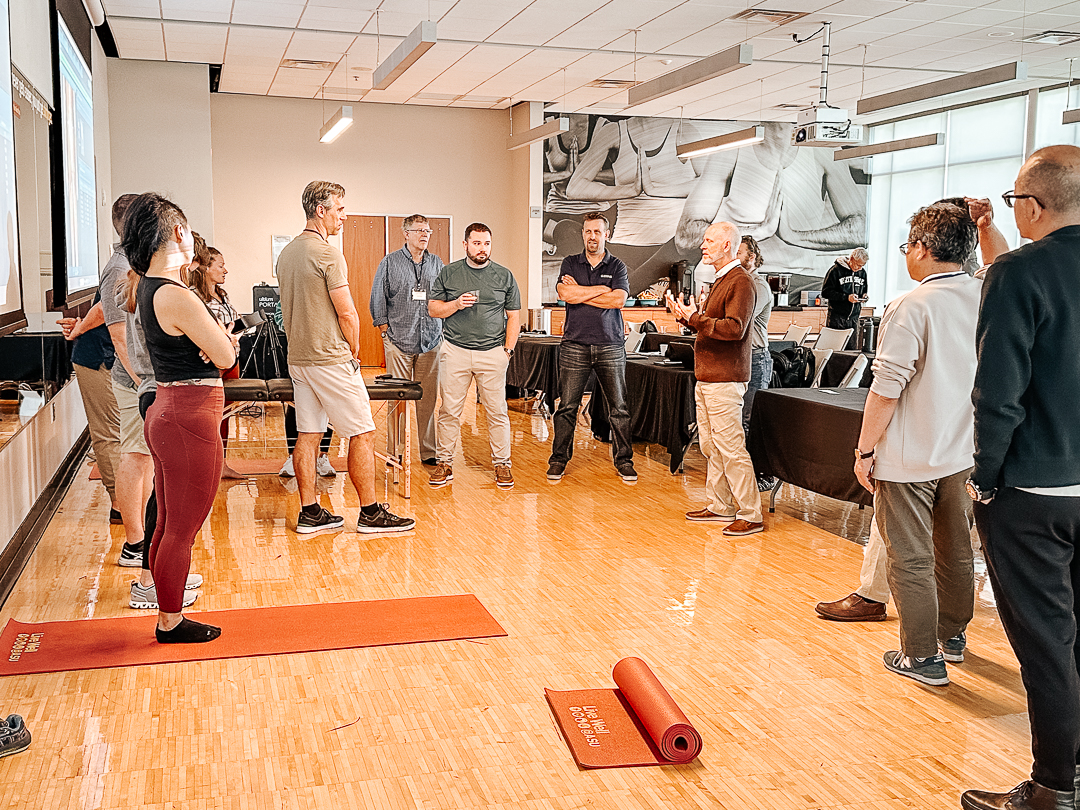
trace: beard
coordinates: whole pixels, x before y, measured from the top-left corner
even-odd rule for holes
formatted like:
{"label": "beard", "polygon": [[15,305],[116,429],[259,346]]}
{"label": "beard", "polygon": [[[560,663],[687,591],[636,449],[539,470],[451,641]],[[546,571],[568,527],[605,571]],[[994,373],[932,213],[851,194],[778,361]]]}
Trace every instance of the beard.
{"label": "beard", "polygon": [[480,251],[475,254],[468,250],[467,251],[467,257],[475,264],[483,264],[488,261],[489,256],[489,252]]}

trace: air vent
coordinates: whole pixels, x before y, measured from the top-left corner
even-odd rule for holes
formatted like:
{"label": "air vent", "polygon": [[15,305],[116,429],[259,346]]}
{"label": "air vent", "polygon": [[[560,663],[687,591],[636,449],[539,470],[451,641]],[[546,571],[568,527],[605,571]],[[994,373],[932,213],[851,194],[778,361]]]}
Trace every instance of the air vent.
{"label": "air vent", "polygon": [[758,23],[777,26],[789,23],[807,16],[808,12],[799,12],[769,9],[765,8],[751,8],[743,11],[727,19],[734,21]]}
{"label": "air vent", "polygon": [[1065,45],[1080,42],[1080,33],[1051,30],[1023,38],[1021,41],[1027,43],[1047,45]]}
{"label": "air vent", "polygon": [[313,70],[332,70],[336,66],[336,62],[309,60],[285,59],[280,62],[280,67]]}
{"label": "air vent", "polygon": [[625,89],[636,86],[637,83],[632,80],[604,79],[598,79],[587,83],[586,86],[590,87],[606,89]]}

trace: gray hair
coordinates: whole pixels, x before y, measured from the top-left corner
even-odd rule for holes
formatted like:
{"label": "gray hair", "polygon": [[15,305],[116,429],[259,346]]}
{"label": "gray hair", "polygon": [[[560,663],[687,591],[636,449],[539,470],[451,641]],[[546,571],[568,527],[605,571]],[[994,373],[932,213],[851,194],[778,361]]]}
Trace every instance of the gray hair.
{"label": "gray hair", "polygon": [[302,195],[302,204],[307,219],[311,220],[317,217],[317,209],[320,205],[329,210],[332,197],[336,196],[340,198],[345,196],[345,189],[339,184],[327,181],[312,181],[305,188]]}
{"label": "gray hair", "polygon": [[864,248],[860,247],[853,250],[849,258],[859,262],[864,265],[869,261],[869,252]]}
{"label": "gray hair", "polygon": [[909,241],[922,243],[934,259],[943,263],[963,265],[975,248],[978,240],[977,226],[970,216],[967,210],[951,203],[939,202],[920,209],[909,219],[910,225]]}

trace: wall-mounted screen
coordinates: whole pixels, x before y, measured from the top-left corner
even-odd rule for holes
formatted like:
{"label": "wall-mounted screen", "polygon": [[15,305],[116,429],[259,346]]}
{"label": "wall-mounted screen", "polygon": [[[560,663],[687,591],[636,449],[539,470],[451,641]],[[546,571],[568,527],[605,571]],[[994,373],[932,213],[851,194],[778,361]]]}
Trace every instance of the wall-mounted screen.
{"label": "wall-mounted screen", "polygon": [[[15,158],[12,86],[10,80],[0,82],[0,330],[5,331],[25,325],[20,277],[16,199]],[[8,0],[0,0],[0,65],[10,66],[10,46]]]}
{"label": "wall-mounted screen", "polygon": [[91,74],[62,18],[58,17],[59,93],[58,103],[60,115],[63,175],[64,222],[66,238],[66,297],[68,305],[79,292],[95,288],[98,283],[96,196],[93,132],[93,92]]}

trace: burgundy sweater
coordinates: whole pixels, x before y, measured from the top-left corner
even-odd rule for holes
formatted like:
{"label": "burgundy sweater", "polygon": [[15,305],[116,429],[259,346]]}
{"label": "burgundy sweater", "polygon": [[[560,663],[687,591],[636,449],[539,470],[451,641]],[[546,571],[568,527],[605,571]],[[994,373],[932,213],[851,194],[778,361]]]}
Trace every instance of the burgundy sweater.
{"label": "burgundy sweater", "polygon": [[753,312],[755,303],[754,283],[750,274],[737,264],[714,283],[702,309],[691,316],[687,325],[697,333],[695,344],[695,378],[701,382],[749,382],[751,374],[751,349]]}

